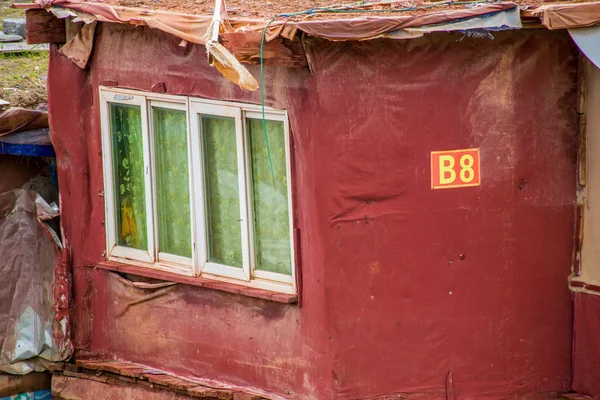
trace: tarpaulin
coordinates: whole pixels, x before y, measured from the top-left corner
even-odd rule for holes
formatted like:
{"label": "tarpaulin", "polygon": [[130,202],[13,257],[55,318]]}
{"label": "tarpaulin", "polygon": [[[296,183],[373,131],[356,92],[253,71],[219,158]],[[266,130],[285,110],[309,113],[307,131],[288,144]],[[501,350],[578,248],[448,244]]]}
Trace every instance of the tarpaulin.
{"label": "tarpaulin", "polygon": [[48,115],[46,111],[40,110],[31,110],[17,107],[13,107],[2,113],[0,113],[0,136],[6,135],[11,133],[48,127]]}
{"label": "tarpaulin", "polygon": [[[385,37],[400,39],[417,37],[425,32],[488,29],[492,30],[517,29],[521,27],[518,6],[510,1],[505,3],[483,4],[473,8],[444,11],[433,11],[418,15],[398,15],[386,17],[364,17],[345,19],[324,19],[320,18],[296,21],[284,15],[276,16],[272,20],[226,19],[225,23],[219,25],[219,29],[226,31],[263,32],[267,41],[280,36],[293,40],[297,32],[301,31],[309,35],[334,41],[357,40],[367,40]],[[227,78],[239,85],[242,89],[252,91],[259,87],[255,79],[223,45],[207,41],[212,21],[212,17],[182,14],[117,7],[106,4],[66,0],[37,0],[40,4],[50,7],[50,11],[59,17],[67,17],[74,11],[78,17],[86,22],[86,26],[59,51],[81,68],[85,68],[92,50],[95,25],[88,24],[93,17],[100,21],[127,23],[135,25],[146,25],[174,35],[188,42],[207,45],[207,51],[211,56],[211,63]],[[420,33],[408,33],[402,29],[420,26],[424,28]],[[452,22],[463,22],[455,27]],[[262,51],[257,51],[256,56],[262,56]]]}
{"label": "tarpaulin", "polygon": [[6,135],[0,137],[0,142],[6,143],[26,145],[51,146],[51,142],[49,132],[49,128],[40,128],[42,129],[37,129],[18,132]]}
{"label": "tarpaulin", "polygon": [[119,7],[111,6],[104,3],[82,1],[62,0],[44,0],[37,2],[47,6],[58,6],[93,16],[99,21],[109,22],[130,23],[136,25],[146,25],[163,31],[172,34],[192,43],[205,44],[205,36],[212,21],[212,16],[206,15],[191,15],[185,14],[164,12],[156,10]]}
{"label": "tarpaulin", "polygon": [[550,5],[544,5],[533,10],[532,14],[541,16],[543,25],[550,30],[576,28],[592,26],[596,24],[600,23],[600,2],[591,2],[587,3],[564,4]]}
{"label": "tarpaulin", "polygon": [[64,55],[81,68],[85,68],[91,54],[93,47],[94,35],[97,21],[92,21],[82,27],[80,31],[63,46],[59,50],[60,53]]}
{"label": "tarpaulin", "polygon": [[[510,10],[518,10],[518,5],[508,2],[485,5],[468,9],[437,12],[433,11],[416,16],[376,17],[366,17],[347,19],[321,20],[310,20],[299,22],[293,22],[287,23],[310,35],[335,41],[375,39],[386,33],[408,28],[448,23],[482,16]],[[444,30],[454,30],[450,28]],[[478,26],[471,27],[476,29]]]}
{"label": "tarpaulin", "polygon": [[483,16],[460,20],[442,24],[429,25],[415,28],[408,28],[404,29],[411,34],[422,33],[462,31],[464,32],[473,31],[497,31],[513,29],[520,29],[522,26],[520,16],[520,11],[518,7],[515,7],[506,11],[489,14]]}
{"label": "tarpaulin", "polygon": [[580,28],[574,28],[567,30],[579,48],[592,63],[598,68],[600,68],[600,26],[590,26],[592,27]]}
{"label": "tarpaulin", "polygon": [[0,137],[0,153],[5,154],[23,155],[28,156],[54,157],[55,155],[50,139],[49,132],[49,128],[44,128],[12,133]]}
{"label": "tarpaulin", "polygon": [[71,355],[72,348],[69,338],[67,263],[68,259],[56,234],[44,221],[56,217],[58,213],[57,209],[50,206],[36,192],[17,189],[0,195],[0,252],[2,259],[0,266],[0,274],[2,281],[0,288],[0,371],[15,374],[26,374],[33,371],[44,371],[49,363],[64,360]]}
{"label": "tarpaulin", "polygon": [[[569,392],[571,379],[572,305],[567,282],[571,269],[575,220],[578,50],[567,33],[535,29],[494,33],[495,41],[465,37],[461,34],[431,34],[418,39],[341,42],[305,38],[314,75],[305,69],[265,66],[265,103],[288,112],[291,137],[293,219],[300,243],[301,307],[182,284],[164,290],[165,295],[136,304],[121,280],[94,266],[103,260],[106,243],[98,86],[110,80],[112,86],[148,91],[161,82],[168,94],[260,105],[260,93],[243,92],[208,65],[203,46],[179,46],[181,39],[151,29],[99,22],[89,69],[82,70],[52,49],[48,80],[52,135],[58,159],[63,228],[73,250],[74,275],[73,328],[78,350],[143,364],[188,377],[221,379],[234,386],[259,388],[287,399],[446,399],[447,392],[462,400],[549,399],[557,392]],[[479,148],[481,156],[481,187],[431,190],[431,151]],[[258,77],[258,67],[248,67]]]}
{"label": "tarpaulin", "polygon": [[[313,19],[298,21],[284,17],[277,18],[268,26],[267,41],[281,34],[291,40],[298,30],[302,31],[310,35],[331,40],[365,40],[377,38],[384,34],[406,28],[438,24],[478,17],[504,11],[518,9],[517,5],[511,1],[491,4],[483,4],[477,7],[456,10],[432,11],[418,15],[402,15],[383,17],[372,17],[362,16],[357,18]],[[174,35],[192,43],[204,44],[212,19],[210,15],[192,15],[167,12],[156,10],[128,8],[93,2],[69,0],[37,0],[44,6],[57,6],[92,15],[100,21],[127,23],[152,27]],[[231,18],[224,24],[223,29],[233,31],[263,31],[269,20]]]}

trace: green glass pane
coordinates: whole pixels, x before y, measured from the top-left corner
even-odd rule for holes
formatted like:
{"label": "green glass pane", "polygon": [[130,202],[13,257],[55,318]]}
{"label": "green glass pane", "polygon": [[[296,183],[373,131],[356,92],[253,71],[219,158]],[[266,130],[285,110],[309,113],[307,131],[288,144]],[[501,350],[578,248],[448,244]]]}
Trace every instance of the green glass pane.
{"label": "green glass pane", "polygon": [[144,161],[142,123],[141,118],[141,110],[139,106],[134,106],[110,103],[109,107],[110,119],[110,126],[112,141],[116,221],[117,245],[144,250],[148,249],[146,217]]}
{"label": "green glass pane", "polygon": [[266,121],[267,131],[272,163],[275,178],[274,182],[270,168],[269,159],[262,120],[248,119],[248,129],[250,141],[253,213],[254,217],[254,244],[256,269],[290,275],[292,271],[288,198],[284,124],[280,121]]}
{"label": "green glass pane", "polygon": [[205,166],[205,175],[207,218],[208,250],[208,260],[214,262],[235,267],[242,267],[242,256],[240,206],[236,144],[236,131],[234,118],[210,116],[202,116],[201,117],[201,127]]}
{"label": "green glass pane", "polygon": [[160,108],[153,108],[153,120],[156,161],[156,178],[159,252],[192,258],[191,221],[189,177],[186,111],[182,111]]}

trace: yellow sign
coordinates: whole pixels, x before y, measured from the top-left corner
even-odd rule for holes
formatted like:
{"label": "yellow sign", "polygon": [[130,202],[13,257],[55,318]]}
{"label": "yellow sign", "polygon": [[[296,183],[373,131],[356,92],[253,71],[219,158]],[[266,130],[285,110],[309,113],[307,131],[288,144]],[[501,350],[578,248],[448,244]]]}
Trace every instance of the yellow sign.
{"label": "yellow sign", "polygon": [[454,188],[461,187],[479,186],[481,182],[480,179],[480,159],[479,148],[473,149],[452,150],[444,151],[431,151],[431,185],[432,189]]}

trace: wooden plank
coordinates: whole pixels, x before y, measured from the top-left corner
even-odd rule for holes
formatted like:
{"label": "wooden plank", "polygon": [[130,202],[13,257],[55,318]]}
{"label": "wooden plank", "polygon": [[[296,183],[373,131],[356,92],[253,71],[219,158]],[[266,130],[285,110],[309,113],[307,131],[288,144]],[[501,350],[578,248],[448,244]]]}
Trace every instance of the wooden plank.
{"label": "wooden plank", "polygon": [[216,398],[218,394],[218,391],[214,389],[209,388],[202,386],[199,386],[187,389],[187,393],[194,396],[198,397],[211,398]]}
{"label": "wooden plank", "polygon": [[183,390],[187,390],[196,387],[198,387],[198,383],[188,381],[169,375],[157,375],[147,374],[143,377],[152,383],[169,387],[174,389]]}
{"label": "wooden plank", "polygon": [[119,374],[120,374],[124,376],[136,378],[140,378],[144,377],[144,373],[145,369],[140,366],[136,365],[129,365],[127,366],[120,366],[119,369]]}
{"label": "wooden plank", "polygon": [[83,368],[95,370],[99,370],[111,372],[116,374],[120,374],[120,371],[123,366],[122,363],[116,361],[110,360],[76,360],[76,365]]}
{"label": "wooden plank", "polygon": [[[63,375],[67,376],[94,380],[107,383],[120,380],[141,385],[152,385],[157,389],[181,391],[196,397],[226,400],[260,400],[261,396],[226,387],[214,387],[208,386],[198,381],[194,382],[168,373],[161,370],[152,370],[145,366],[135,363],[112,360],[94,359],[76,359],[75,364],[66,364]],[[105,371],[102,376],[98,374],[92,375],[89,370]],[[80,368],[86,369],[79,372]]]}
{"label": "wooden plank", "polygon": [[148,277],[170,282],[175,282],[214,289],[247,296],[265,299],[288,304],[296,303],[298,299],[297,295],[273,292],[266,290],[255,288],[246,287],[241,285],[198,277],[191,277],[138,266],[111,261],[103,261],[93,266],[96,268]]}
{"label": "wooden plank", "polygon": [[260,400],[264,399],[263,397],[256,395],[243,392],[234,392],[233,395],[233,400]]}
{"label": "wooden plank", "polygon": [[69,370],[65,370],[61,373],[65,376],[79,378],[83,379],[96,381],[98,382],[107,383],[109,382],[109,378],[105,377],[97,376],[83,373],[68,371]]}
{"label": "wooden plank", "polygon": [[39,52],[48,51],[49,48],[47,44],[42,44],[30,45],[23,41],[19,42],[11,43],[0,43],[0,54],[12,53],[33,52]]}
{"label": "wooden plank", "polygon": [[66,35],[65,24],[63,20],[59,19],[52,14],[42,9],[30,9],[26,11],[26,30],[27,28],[26,39],[28,44],[59,43],[64,43],[66,40]]}
{"label": "wooden plank", "polygon": [[[307,67],[308,63],[305,55],[304,48],[300,39],[290,40],[281,38],[277,38],[269,42],[265,42],[263,48],[263,60],[264,65],[275,65],[289,67]],[[260,48],[262,32],[233,32],[231,33],[225,33],[221,36],[223,46],[228,50],[242,63],[256,64],[260,64]]]}
{"label": "wooden plank", "polygon": [[26,9],[24,10],[33,9],[41,9],[44,7],[40,4],[34,3],[14,3],[10,4],[11,9],[12,8],[19,9]]}

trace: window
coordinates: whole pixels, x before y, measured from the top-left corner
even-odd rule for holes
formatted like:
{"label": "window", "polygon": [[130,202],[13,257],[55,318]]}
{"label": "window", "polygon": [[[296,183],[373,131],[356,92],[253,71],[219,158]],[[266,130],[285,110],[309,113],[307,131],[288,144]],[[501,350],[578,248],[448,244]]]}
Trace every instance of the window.
{"label": "window", "polygon": [[264,121],[260,107],[175,96],[147,94],[128,90],[100,90],[105,189],[107,248],[108,258],[181,274],[214,278],[285,293],[295,293],[294,264],[291,207],[289,137],[286,112],[267,108]]}

